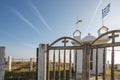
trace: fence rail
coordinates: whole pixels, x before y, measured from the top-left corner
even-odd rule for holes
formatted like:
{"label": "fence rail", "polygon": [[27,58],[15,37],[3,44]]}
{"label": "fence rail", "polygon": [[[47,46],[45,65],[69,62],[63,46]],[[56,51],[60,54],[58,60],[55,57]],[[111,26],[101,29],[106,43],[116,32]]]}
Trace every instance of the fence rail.
{"label": "fence rail", "polygon": [[36,75],[37,75],[36,71],[37,73],[36,68],[36,58],[23,59],[25,58],[18,59],[7,57],[9,58],[4,58],[4,61],[5,63],[1,65],[0,66],[4,65],[5,75],[5,76],[4,80],[36,80]]}

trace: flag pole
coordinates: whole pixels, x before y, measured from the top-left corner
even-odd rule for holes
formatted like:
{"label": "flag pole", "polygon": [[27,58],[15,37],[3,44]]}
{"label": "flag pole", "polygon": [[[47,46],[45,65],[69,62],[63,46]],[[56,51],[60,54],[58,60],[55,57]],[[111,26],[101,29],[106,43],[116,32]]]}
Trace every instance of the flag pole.
{"label": "flag pole", "polygon": [[103,15],[102,13],[102,26],[104,26]]}
{"label": "flag pole", "polygon": [[103,8],[102,11],[102,26],[104,26],[103,15]]}

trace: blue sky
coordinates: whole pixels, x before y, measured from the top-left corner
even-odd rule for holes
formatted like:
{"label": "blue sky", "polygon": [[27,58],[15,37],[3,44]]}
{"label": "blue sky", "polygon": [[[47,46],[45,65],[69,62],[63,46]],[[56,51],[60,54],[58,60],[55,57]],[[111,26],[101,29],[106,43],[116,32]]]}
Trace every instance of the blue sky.
{"label": "blue sky", "polygon": [[0,0],[0,45],[6,47],[6,56],[11,56],[20,58],[35,57],[36,55],[36,47],[41,43],[45,43],[45,44],[53,42],[56,39],[63,36],[71,36],[72,38],[73,33],[76,29],[76,21],[77,17],[83,20],[83,23],[78,26],[78,28],[82,33],[82,37],[83,37],[89,33],[94,34],[92,35],[97,36],[97,30],[102,26],[101,19],[102,12],[101,11],[107,4],[111,3],[111,6],[109,14],[104,18],[104,25],[108,27],[110,30],[115,29],[120,29],[120,9],[119,0],[85,0],[54,0]]}

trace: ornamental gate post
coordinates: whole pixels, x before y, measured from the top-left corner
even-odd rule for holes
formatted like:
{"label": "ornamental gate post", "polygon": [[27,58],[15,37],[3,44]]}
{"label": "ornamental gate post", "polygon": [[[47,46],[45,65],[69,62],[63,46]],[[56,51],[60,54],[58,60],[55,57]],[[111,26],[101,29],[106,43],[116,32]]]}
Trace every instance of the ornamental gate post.
{"label": "ornamental gate post", "polygon": [[90,48],[90,44],[88,42],[86,45],[86,67],[87,65],[86,70],[86,80],[89,80],[90,74],[90,51],[91,53]]}
{"label": "ornamental gate post", "polygon": [[90,71],[90,43],[84,43],[83,47],[84,45],[83,50],[83,57],[82,70],[82,80],[89,80],[90,74],[89,69]]}

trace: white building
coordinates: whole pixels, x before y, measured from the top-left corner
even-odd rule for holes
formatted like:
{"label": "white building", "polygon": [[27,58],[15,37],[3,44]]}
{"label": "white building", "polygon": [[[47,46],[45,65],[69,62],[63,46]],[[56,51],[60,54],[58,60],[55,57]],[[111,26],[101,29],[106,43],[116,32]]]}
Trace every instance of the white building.
{"label": "white building", "polygon": [[120,64],[117,64],[117,70],[120,70]]}
{"label": "white building", "polygon": [[[78,30],[76,30],[73,34],[73,36],[74,38],[82,43],[85,42],[90,42],[90,43],[94,41],[96,38],[97,37],[95,37],[90,34],[89,34],[83,38],[81,40],[81,32]],[[95,74],[96,60],[96,49],[93,49],[93,50],[90,55],[90,74]],[[103,48],[99,48],[98,51],[98,74],[102,73],[103,71],[103,54],[100,53],[103,53]],[[82,50],[78,50],[77,55],[77,73],[82,73],[82,62],[83,58],[82,60],[83,55],[83,51]],[[99,40],[96,42],[94,43],[96,44],[107,43],[109,41],[108,36],[105,36],[103,37]],[[102,34],[108,31],[108,28],[104,26],[102,26],[98,31],[98,37]],[[79,45],[77,43],[73,42],[71,43],[75,46]]]}

